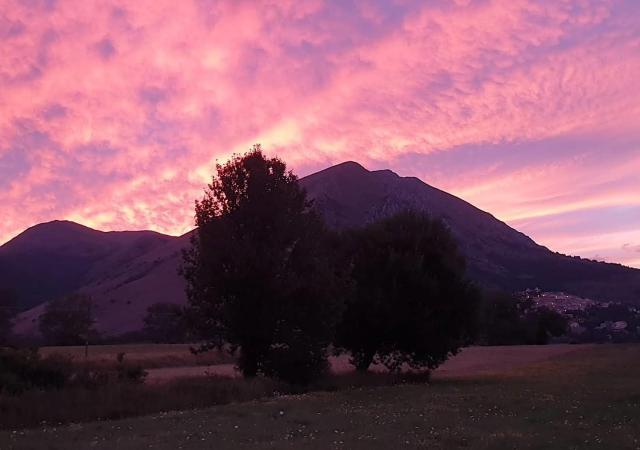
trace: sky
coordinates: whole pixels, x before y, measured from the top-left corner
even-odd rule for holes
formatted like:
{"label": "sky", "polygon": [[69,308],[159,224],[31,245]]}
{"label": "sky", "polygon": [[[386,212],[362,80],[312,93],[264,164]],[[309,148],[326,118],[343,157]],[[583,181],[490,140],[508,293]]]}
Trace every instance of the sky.
{"label": "sky", "polygon": [[558,252],[640,267],[640,0],[592,0],[274,1],[146,0],[126,1],[4,0],[0,1],[0,244],[31,225],[55,219],[69,219],[102,230],[149,229],[176,235],[193,228],[193,201],[201,196],[216,164],[260,142],[268,154],[282,157],[300,177],[345,160],[356,160],[369,169],[389,168],[404,176],[413,176],[468,201]]}

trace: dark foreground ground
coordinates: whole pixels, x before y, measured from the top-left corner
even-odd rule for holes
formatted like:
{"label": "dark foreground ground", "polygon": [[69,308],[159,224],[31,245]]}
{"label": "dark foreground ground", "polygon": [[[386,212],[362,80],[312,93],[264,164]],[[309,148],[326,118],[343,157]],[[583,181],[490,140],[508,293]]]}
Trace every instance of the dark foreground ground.
{"label": "dark foreground ground", "polygon": [[583,347],[523,366],[491,372],[439,375],[429,384],[407,384],[394,386],[358,388],[335,392],[322,392],[181,412],[172,412],[137,418],[18,431],[0,431],[0,449],[153,449],[309,448],[318,449],[459,448],[482,449],[564,448],[640,449],[640,345],[606,345]]}

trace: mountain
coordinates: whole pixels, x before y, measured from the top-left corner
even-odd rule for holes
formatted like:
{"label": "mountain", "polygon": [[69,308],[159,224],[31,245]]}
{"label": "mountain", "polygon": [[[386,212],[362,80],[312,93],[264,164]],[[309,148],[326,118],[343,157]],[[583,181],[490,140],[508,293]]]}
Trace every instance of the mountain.
{"label": "mountain", "polygon": [[0,286],[11,288],[17,295],[20,308],[25,309],[39,304],[49,299],[82,287],[92,282],[101,280],[111,275],[113,271],[142,254],[152,249],[165,244],[175,238],[150,231],[102,232],[68,221],[55,221],[37,225],[28,229],[4,245],[0,247]]}
{"label": "mountain", "polygon": [[[329,225],[337,229],[363,225],[407,208],[422,210],[446,222],[467,257],[469,276],[483,286],[514,290],[536,287],[549,291],[557,290],[595,299],[640,304],[640,270],[557,254],[542,246],[489,214],[458,198],[426,184],[417,178],[401,177],[389,170],[369,171],[355,162],[346,162],[303,178],[301,182]],[[97,328],[105,334],[119,334],[140,329],[147,307],[156,302],[185,303],[184,282],[177,272],[181,261],[181,250],[189,245],[189,235],[174,237],[148,231],[130,232],[101,232],[71,222],[55,221],[30,228],[0,248],[0,288],[11,288],[19,294],[21,307],[26,310],[17,320],[16,331],[23,333],[32,332],[43,309],[43,302],[69,292],[82,291],[92,295],[96,304]]]}
{"label": "mountain", "polygon": [[17,294],[19,308],[28,310],[19,316],[14,330],[21,334],[30,334],[34,329],[46,301],[71,292],[78,291],[91,295],[94,301],[98,330],[106,334],[119,334],[139,329],[147,307],[156,302],[170,302],[185,303],[184,282],[177,272],[181,251],[189,242],[189,235],[175,237],[149,231],[100,232],[69,221],[56,221],[33,226],[0,248],[0,286],[7,287]]}
{"label": "mountain", "polygon": [[467,258],[469,276],[482,285],[510,290],[521,290],[531,287],[539,287],[546,291],[558,290],[595,299],[640,304],[640,270],[613,264],[598,262],[559,254],[537,244],[533,240],[487,213],[452,195],[433,187],[414,177],[401,177],[389,170],[369,171],[355,162],[346,162],[303,178],[302,183],[329,225],[335,228],[341,228],[362,225],[390,215],[404,209],[415,209],[428,212],[432,216],[441,218],[449,227]]}

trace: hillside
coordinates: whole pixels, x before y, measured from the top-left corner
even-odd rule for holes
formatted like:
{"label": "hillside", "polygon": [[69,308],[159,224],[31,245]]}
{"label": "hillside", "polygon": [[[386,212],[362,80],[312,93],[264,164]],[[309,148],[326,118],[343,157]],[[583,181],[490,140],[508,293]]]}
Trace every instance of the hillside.
{"label": "hillside", "polygon": [[4,245],[0,247],[0,286],[11,289],[15,293],[20,309],[27,309],[55,297],[82,287],[90,283],[103,280],[139,256],[174,239],[172,237],[149,231],[102,232],[68,221],[55,221],[31,227]]}
{"label": "hillside", "polygon": [[[301,181],[330,226],[338,229],[365,224],[407,208],[420,209],[444,220],[452,230],[468,260],[468,275],[482,285],[510,290],[538,287],[548,291],[561,291],[596,299],[640,304],[640,270],[560,255],[549,250],[489,214],[458,198],[428,185],[416,178],[403,178],[388,170],[370,171],[353,162],[347,162],[305,177]],[[132,232],[101,232],[70,222],[57,221],[32,227],[0,248],[0,286],[20,293],[20,303],[23,309],[32,308],[21,315],[16,326],[18,332],[31,333],[42,310],[41,303],[62,294],[78,290],[91,294],[95,298],[98,330],[108,334],[118,334],[139,329],[147,307],[156,302],[185,303],[184,282],[178,274],[182,249],[189,245],[189,235],[174,237],[148,231]]]}
{"label": "hillside", "polygon": [[[181,259],[181,251],[189,244],[189,234],[181,237],[159,235],[160,238],[151,240],[134,240],[123,249],[109,254],[98,261],[94,260],[84,277],[85,283],[64,290],[65,285],[56,287],[61,294],[78,291],[91,295],[94,301],[97,330],[104,334],[115,335],[140,329],[147,308],[154,303],[161,302],[185,303],[184,281],[178,274],[178,269]],[[36,327],[37,320],[44,308],[44,302],[26,311],[19,316],[15,326],[15,331],[20,334],[31,334]],[[49,280],[54,278],[58,269],[44,270]],[[76,265],[70,265],[71,271],[81,272]],[[48,259],[49,263],[55,265],[54,260]],[[43,297],[47,300],[55,296]],[[124,237],[117,236],[116,241]]]}
{"label": "hillside", "polygon": [[561,255],[537,244],[527,236],[508,226],[491,215],[452,195],[428,185],[415,177],[401,177],[389,170],[369,171],[354,162],[346,162],[306,177],[302,180],[305,187],[330,226],[340,228],[360,225],[408,208],[425,211],[433,216],[442,218],[451,229],[468,260],[468,272],[470,277],[483,285],[510,290],[520,290],[530,287],[539,287],[547,291],[562,291],[599,300],[619,301],[630,303],[640,303],[640,270],[622,266]]}

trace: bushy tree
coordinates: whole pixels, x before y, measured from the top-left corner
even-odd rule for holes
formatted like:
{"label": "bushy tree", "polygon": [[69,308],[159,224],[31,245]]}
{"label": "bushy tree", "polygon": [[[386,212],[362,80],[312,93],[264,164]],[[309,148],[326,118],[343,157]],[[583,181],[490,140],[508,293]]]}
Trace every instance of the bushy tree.
{"label": "bushy tree", "polygon": [[227,163],[216,167],[217,171],[202,200],[196,202],[196,224],[198,228],[190,250],[186,252],[183,272],[186,278],[190,320],[211,348],[228,343],[240,351],[238,367],[246,377],[262,373],[295,382],[307,382],[326,367],[326,349],[332,339],[332,332],[339,305],[336,294],[338,284],[325,243],[326,231],[322,221],[299,185],[297,177],[286,169],[285,163],[278,159],[265,157],[259,146],[241,156],[235,156]]}
{"label": "bushy tree", "polygon": [[14,293],[10,289],[0,288],[0,347],[7,345],[8,342],[11,335],[11,331],[13,326],[13,319],[17,312],[17,304]]}
{"label": "bushy tree", "polygon": [[51,345],[79,345],[95,338],[97,333],[93,328],[94,322],[92,300],[90,296],[82,294],[71,294],[52,301],[46,304],[44,313],[39,320],[39,329],[46,342]]}
{"label": "bushy tree", "polygon": [[480,325],[480,341],[488,345],[530,345],[535,344],[542,345],[547,344],[552,337],[562,336],[567,330],[567,319],[560,314],[545,307],[537,307],[530,299],[522,299],[512,295],[501,292],[485,293],[481,310]]}
{"label": "bushy tree", "polygon": [[183,342],[187,336],[187,328],[183,309],[180,305],[169,303],[156,303],[147,308],[147,313],[144,319],[143,334],[154,342],[163,343],[176,343]]}
{"label": "bushy tree", "polygon": [[483,298],[480,321],[481,335],[482,342],[488,345],[511,345],[524,344],[526,340],[526,331],[523,319],[525,313],[521,308],[516,298],[506,293],[500,292],[486,292]]}
{"label": "bushy tree", "polygon": [[524,318],[525,322],[528,326],[527,341],[528,344],[544,345],[548,344],[551,338],[562,336],[567,332],[568,320],[562,315],[546,307],[538,307],[532,309],[526,313]]}
{"label": "bushy tree", "polygon": [[451,234],[443,223],[416,212],[406,211],[371,225],[344,233],[344,255],[351,263],[354,288],[341,322],[338,327],[337,344],[351,353],[353,364],[360,370],[366,370],[375,359],[393,370],[405,363],[415,368],[434,368],[470,341],[474,334],[478,295],[476,289],[464,279],[465,263]]}

